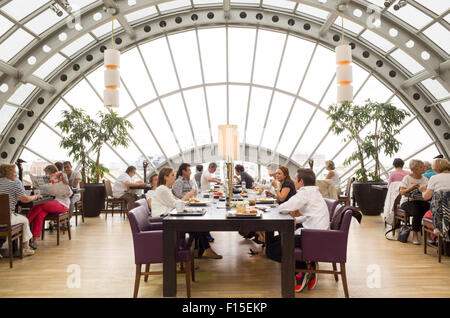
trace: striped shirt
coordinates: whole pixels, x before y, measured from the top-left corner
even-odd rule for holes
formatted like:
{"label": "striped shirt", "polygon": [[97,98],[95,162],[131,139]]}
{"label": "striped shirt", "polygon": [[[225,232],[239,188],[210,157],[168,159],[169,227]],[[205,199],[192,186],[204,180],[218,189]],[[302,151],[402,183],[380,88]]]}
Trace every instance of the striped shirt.
{"label": "striped shirt", "polygon": [[20,185],[16,181],[12,181],[4,177],[0,178],[0,194],[7,194],[9,197],[10,212],[11,214],[15,212],[15,208],[17,203],[17,199],[18,197],[26,195],[26,193],[24,189],[22,189]]}

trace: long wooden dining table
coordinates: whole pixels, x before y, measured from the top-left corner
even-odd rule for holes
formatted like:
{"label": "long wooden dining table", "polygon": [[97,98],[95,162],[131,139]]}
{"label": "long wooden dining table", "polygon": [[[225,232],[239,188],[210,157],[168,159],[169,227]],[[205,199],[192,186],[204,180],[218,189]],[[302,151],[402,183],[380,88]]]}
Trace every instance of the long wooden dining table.
{"label": "long wooden dining table", "polygon": [[[177,245],[177,232],[197,232],[220,231],[266,231],[266,238],[273,236],[273,231],[277,231],[281,234],[282,250],[281,273],[281,296],[293,298],[295,294],[294,289],[295,260],[294,255],[294,219],[289,215],[279,213],[277,207],[272,207],[259,218],[252,217],[244,218],[228,218],[226,209],[221,207],[225,202],[217,202],[208,204],[205,208],[206,212],[203,216],[168,216],[163,219],[163,297],[176,297],[177,291],[176,259]],[[256,204],[258,206],[268,206]]]}

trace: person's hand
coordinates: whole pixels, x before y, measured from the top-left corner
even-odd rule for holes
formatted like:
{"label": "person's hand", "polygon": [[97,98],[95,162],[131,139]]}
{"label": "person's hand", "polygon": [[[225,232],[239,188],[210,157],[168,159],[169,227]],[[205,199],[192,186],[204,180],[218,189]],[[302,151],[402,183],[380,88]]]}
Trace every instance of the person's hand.
{"label": "person's hand", "polygon": [[35,194],[35,200],[42,199],[43,198],[41,194],[37,194],[36,196]]}
{"label": "person's hand", "polygon": [[197,195],[197,191],[194,189],[190,191],[189,194],[190,197],[193,196]]}
{"label": "person's hand", "polygon": [[271,183],[274,188],[277,188],[277,184],[276,180],[271,180]]}
{"label": "person's hand", "polygon": [[298,210],[294,210],[296,211],[290,211],[289,213],[294,219],[302,215],[301,214]]}
{"label": "person's hand", "polygon": [[144,181],[140,180],[139,181],[138,179],[137,184],[144,184]]}
{"label": "person's hand", "polygon": [[425,185],[424,185],[420,187],[419,190],[421,192],[425,192],[427,190],[427,186]]}

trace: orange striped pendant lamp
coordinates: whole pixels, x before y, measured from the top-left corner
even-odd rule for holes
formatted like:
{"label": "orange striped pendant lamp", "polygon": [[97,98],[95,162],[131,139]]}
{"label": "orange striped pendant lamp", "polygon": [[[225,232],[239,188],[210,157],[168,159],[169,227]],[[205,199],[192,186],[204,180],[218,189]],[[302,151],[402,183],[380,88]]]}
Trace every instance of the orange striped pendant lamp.
{"label": "orange striped pendant lamp", "polygon": [[104,55],[104,64],[105,68],[104,73],[104,81],[105,85],[104,94],[104,106],[110,108],[115,108],[119,107],[119,98],[120,76],[119,70],[120,66],[120,52],[114,48],[113,33],[112,31],[112,49],[105,50]]}
{"label": "orange striped pendant lamp", "polygon": [[337,46],[335,50],[337,67],[336,70],[337,92],[337,103],[341,103],[345,101],[353,101],[353,88],[352,83],[353,79],[352,74],[352,59],[351,46],[343,44],[344,38],[343,23],[342,25],[342,45]]}

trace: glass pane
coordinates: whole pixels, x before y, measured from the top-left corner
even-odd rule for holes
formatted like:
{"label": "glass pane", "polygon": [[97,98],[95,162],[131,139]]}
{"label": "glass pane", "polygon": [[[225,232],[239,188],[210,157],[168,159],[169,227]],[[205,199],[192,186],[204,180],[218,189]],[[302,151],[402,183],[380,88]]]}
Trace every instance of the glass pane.
{"label": "glass pane", "polygon": [[21,84],[20,86],[8,100],[8,102],[9,102],[20,105],[24,102],[36,87],[34,85],[30,84]]}
{"label": "glass pane", "polygon": [[159,95],[162,95],[179,89],[168,47],[165,38],[160,38],[162,39],[155,40],[145,44],[140,47],[144,58],[148,67]]}
{"label": "glass pane", "polygon": [[64,161],[70,158],[67,151],[59,146],[61,139],[58,135],[49,128],[43,124],[40,124],[27,144],[28,147],[40,154],[44,157],[49,160],[53,163],[57,161]]}
{"label": "glass pane", "polygon": [[[126,170],[127,166],[109,147],[105,145],[102,149],[100,155],[100,163],[104,165],[109,168],[110,172],[109,171],[109,175],[116,178]],[[92,154],[90,158],[95,159],[93,154]],[[110,177],[106,176],[104,177],[108,178]]]}
{"label": "glass pane", "polygon": [[238,125],[239,141],[242,142],[243,140],[243,136],[245,125],[246,114],[248,102],[249,86],[239,86],[231,85],[229,89],[230,99],[230,124]]}
{"label": "glass pane", "polygon": [[66,110],[69,111],[70,109],[69,107],[64,101],[60,100],[54,107],[45,117],[43,121],[51,127],[52,127],[57,131],[61,133],[61,132],[60,128],[55,125],[60,121],[63,120],[62,113],[62,112]]}
{"label": "glass pane", "polygon": [[162,153],[139,113],[135,113],[127,118],[133,125],[133,129],[128,130],[130,137],[138,144],[141,149],[149,158],[156,166],[160,161],[164,160]]}
{"label": "glass pane", "polygon": [[[392,91],[390,90],[384,85],[372,76],[366,83],[359,93],[354,99],[355,104],[363,104],[369,97],[373,101],[385,101],[392,95]],[[356,92],[355,88],[353,92]]]}
{"label": "glass pane", "polygon": [[191,5],[191,4],[190,0],[176,0],[174,1],[170,1],[163,3],[159,4],[158,6],[161,12],[169,11],[172,10],[184,7],[190,7]]}
{"label": "glass pane", "polygon": [[[364,27],[356,23],[344,18],[344,29],[349,30],[354,33],[357,34],[358,34],[362,31]],[[340,28],[342,28],[342,19],[343,18],[339,17],[335,20],[334,24]]]}
{"label": "glass pane", "polygon": [[67,60],[60,54],[56,54],[51,57],[36,70],[33,74],[34,75],[43,79],[45,79],[51,72],[57,68],[63,63]]}
{"label": "glass pane", "polygon": [[407,54],[402,50],[398,48],[398,49],[391,53],[390,55],[410,72],[414,74],[423,70],[423,67],[414,59]]}
{"label": "glass pane", "polygon": [[419,3],[425,7],[429,9],[435,13],[439,15],[445,12],[449,8],[448,6],[448,2],[439,0],[414,0]]}
{"label": "glass pane", "polygon": [[256,87],[253,87],[251,95],[250,105],[248,119],[246,137],[246,143],[257,146],[259,145],[263,127],[263,124],[265,120],[272,91],[268,89],[264,89]]}
{"label": "glass pane", "polygon": [[286,35],[271,31],[259,30],[257,48],[255,59],[255,65],[253,82],[257,84],[265,85],[270,87],[274,86],[279,65],[284,44],[286,39]]}
{"label": "glass pane", "polygon": [[49,163],[45,161],[33,153],[25,149],[24,148],[21,154],[20,153],[20,158],[26,162],[22,164],[23,168],[23,178],[24,184],[30,184],[31,186],[31,181],[30,174],[39,176],[44,175],[44,169]]}
{"label": "glass pane", "polygon": [[24,25],[36,34],[39,35],[60,21],[66,18],[68,15],[64,10],[60,10],[64,13],[60,16],[56,16],[58,15],[50,9],[47,9],[42,13],[37,16],[29,22]]}
{"label": "glass pane", "polygon": [[236,4],[236,5],[244,3],[245,4],[258,4],[259,6],[260,0],[231,0],[231,5]]}
{"label": "glass pane", "polygon": [[214,142],[217,142],[218,138],[218,125],[227,124],[227,109],[226,86],[224,85],[222,86],[211,86],[206,88],[207,92],[208,101],[211,109],[213,109],[210,114],[211,124],[212,133]]}
{"label": "glass pane", "polygon": [[22,19],[49,1],[47,0],[36,0],[32,1],[26,0],[14,0],[16,1],[11,1],[0,9],[13,18],[18,21]]}
{"label": "glass pane", "polygon": [[448,54],[450,54],[450,41],[448,41],[449,31],[440,23],[434,23],[434,24],[423,32],[423,33],[439,46]]}
{"label": "glass pane", "polygon": [[250,81],[254,50],[255,36],[256,31],[251,29],[233,28],[228,28],[229,54],[229,79],[233,82],[244,82],[248,83]]}
{"label": "glass pane", "polygon": [[362,37],[368,41],[369,43],[374,45],[386,52],[393,48],[394,46],[391,42],[384,39],[384,38],[369,30],[367,30],[360,36]]}
{"label": "glass pane", "polygon": [[[108,23],[105,23],[99,27],[93,30],[92,32],[97,38],[101,38],[104,35],[111,32],[112,31],[112,27],[111,22],[106,22]],[[117,20],[114,20],[114,31],[115,33],[119,31],[120,28],[122,28],[120,24]]]}
{"label": "glass pane", "polygon": [[[154,90],[138,50],[134,48],[121,55],[121,66],[120,70],[121,76],[134,100],[138,106],[150,101],[157,97],[156,93]],[[125,88],[121,89],[122,95],[127,95]],[[143,55],[145,56],[144,50],[142,50]]]}
{"label": "glass pane", "polygon": [[[279,124],[283,125],[286,120],[287,124],[284,132],[279,144],[277,151],[284,155],[289,156],[293,150],[295,145],[305,128],[315,108],[303,102],[296,100],[294,107],[290,116],[283,119],[283,121]],[[272,134],[268,130],[267,133]],[[277,138],[278,140],[279,136],[278,134]]]}
{"label": "glass pane", "polygon": [[152,130],[161,146],[168,157],[174,156],[179,153],[179,149],[176,143],[172,133],[162,110],[159,102],[155,102],[148,106],[143,108],[142,111],[143,115],[147,121]]}
{"label": "glass pane", "polygon": [[105,110],[103,103],[84,79],[83,79],[71,90],[63,97],[72,105],[77,108],[83,108],[93,119],[97,118],[97,112]]}
{"label": "glass pane", "polygon": [[317,47],[317,48],[311,64],[300,92],[300,95],[305,98],[312,102],[317,103],[319,102],[336,70],[335,57],[334,53],[330,50],[320,46]]}
{"label": "glass pane", "polygon": [[193,31],[189,31],[169,36],[169,41],[180,82],[182,87],[189,87],[203,83],[202,82],[196,37],[195,32]]}
{"label": "glass pane", "polygon": [[391,7],[387,10],[404,21],[412,26],[417,29],[421,28],[427,24],[433,19],[411,5],[407,5],[398,10],[394,10],[394,6],[389,6]]}
{"label": "glass pane", "polygon": [[206,83],[219,82],[226,82],[226,55],[225,28],[221,28],[219,29],[203,29],[198,31],[204,74]]}
{"label": "glass pane", "polygon": [[23,49],[24,47],[34,39],[33,36],[28,33],[22,29],[18,29],[4,41],[0,43],[0,59],[7,62]]}
{"label": "glass pane", "polygon": [[68,56],[71,56],[78,52],[81,49],[88,45],[94,41],[94,38],[88,34],[84,35],[65,47],[61,50],[62,52]]}
{"label": "glass pane", "polygon": [[0,36],[1,36],[9,30],[14,24],[10,21],[4,17],[0,15]]}
{"label": "glass pane", "polygon": [[427,79],[427,80],[421,82],[431,94],[433,94],[436,99],[438,100],[446,97],[449,96],[449,92],[436,80],[431,79]]}
{"label": "glass pane", "polygon": [[2,105],[4,106],[0,108],[0,132],[1,134],[9,121],[14,115],[17,110],[17,108],[12,106],[6,105]]}
{"label": "glass pane", "polygon": [[[193,127],[196,140],[198,146],[211,143],[210,135],[205,100],[205,95],[202,88],[187,90],[184,93],[185,98],[190,118]],[[210,114],[214,113],[214,108],[209,110]]]}
{"label": "glass pane", "polygon": [[443,108],[450,117],[450,101],[445,102],[441,103],[441,104]]}
{"label": "glass pane", "polygon": [[314,43],[297,38],[293,36],[289,36],[284,57],[281,68],[277,86],[279,88],[290,92],[296,94],[302,79],[314,47]]}
{"label": "glass pane", "polygon": [[215,4],[222,3],[222,0],[194,0],[194,5],[198,5]]}
{"label": "glass pane", "polygon": [[[277,143],[285,122],[288,114],[293,102],[293,97],[277,92],[275,92],[269,115],[267,121],[267,123],[262,142],[262,146],[270,149],[274,149]],[[260,123],[263,124],[263,122]]]}
{"label": "glass pane", "polygon": [[157,12],[156,7],[152,6],[137,11],[129,14],[125,16],[125,17],[128,22],[132,22],[138,20],[142,18],[151,16],[158,13]]}
{"label": "glass pane", "polygon": [[281,8],[293,10],[295,6],[296,3],[294,1],[280,0],[264,0],[263,3],[263,7],[266,6],[270,6],[281,7]]}
{"label": "glass pane", "polygon": [[297,9],[296,12],[296,13],[301,14],[311,15],[320,19],[325,19],[327,18],[329,14],[328,12],[311,6],[300,4]]}

